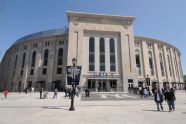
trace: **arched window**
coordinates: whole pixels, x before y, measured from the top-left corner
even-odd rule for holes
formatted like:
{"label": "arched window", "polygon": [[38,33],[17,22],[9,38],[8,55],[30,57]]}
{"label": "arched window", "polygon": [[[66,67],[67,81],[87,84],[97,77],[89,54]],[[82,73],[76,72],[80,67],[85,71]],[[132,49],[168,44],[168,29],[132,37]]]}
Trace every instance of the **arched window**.
{"label": "arched window", "polygon": [[94,71],[95,67],[95,39],[92,37],[90,37],[89,40],[89,71]]}
{"label": "arched window", "polygon": [[25,63],[26,53],[23,54],[22,63],[22,68],[24,68]]}
{"label": "arched window", "polygon": [[136,72],[139,76],[141,73],[141,67],[140,58],[141,60],[140,56],[140,52],[137,48],[137,50],[135,50],[135,54],[136,62]]}
{"label": "arched window", "polygon": [[163,58],[161,53],[159,53],[160,66],[162,76],[165,76],[164,69]]}
{"label": "arched window", "polygon": [[36,55],[36,51],[33,51],[32,58],[31,68],[32,67],[36,66],[35,65]]}
{"label": "arched window", "polygon": [[63,48],[59,48],[58,53],[58,66],[63,64]]}
{"label": "arched window", "polygon": [[172,78],[172,71],[171,67],[170,58],[168,54],[167,55],[168,62],[169,66],[168,64],[169,68],[169,73]]}
{"label": "arched window", "polygon": [[109,42],[110,48],[110,71],[116,71],[115,57],[115,41],[112,37]]}
{"label": "arched window", "polygon": [[47,49],[45,49],[44,54],[44,59],[43,66],[47,66],[48,64],[48,58],[49,50]]}
{"label": "arched window", "polygon": [[152,75],[154,75],[154,69],[153,60],[153,56],[151,51],[148,52],[149,57],[149,61],[150,73]]}
{"label": "arched window", "polygon": [[105,39],[104,38],[100,38],[99,46],[100,50],[100,71],[105,71]]}

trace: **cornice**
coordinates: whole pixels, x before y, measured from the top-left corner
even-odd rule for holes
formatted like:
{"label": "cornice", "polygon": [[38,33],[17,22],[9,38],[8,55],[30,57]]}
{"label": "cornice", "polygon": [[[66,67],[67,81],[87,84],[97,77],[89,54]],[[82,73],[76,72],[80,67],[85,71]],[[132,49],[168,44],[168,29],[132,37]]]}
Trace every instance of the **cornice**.
{"label": "cornice", "polygon": [[140,36],[134,36],[134,42],[135,40],[140,41],[153,42],[159,43],[157,44],[162,44],[166,46],[170,47],[174,49],[178,52],[179,55],[181,55],[181,54],[178,48],[177,48],[171,44],[170,44],[165,41],[163,41],[156,39],[148,37]]}

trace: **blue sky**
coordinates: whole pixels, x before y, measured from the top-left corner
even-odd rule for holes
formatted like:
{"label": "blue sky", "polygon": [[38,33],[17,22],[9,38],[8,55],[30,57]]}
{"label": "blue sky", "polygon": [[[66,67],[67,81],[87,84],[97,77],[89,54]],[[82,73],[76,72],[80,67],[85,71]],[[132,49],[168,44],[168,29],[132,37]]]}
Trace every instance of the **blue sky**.
{"label": "blue sky", "polygon": [[110,14],[128,16],[135,16],[136,18],[134,25],[134,34],[137,35],[150,37],[166,41],[171,44],[177,47],[181,52],[182,65],[184,74],[186,74],[186,57],[185,55],[186,51],[184,47],[186,46],[186,0],[0,0],[0,60],[1,60],[6,50],[18,39],[25,35],[45,30],[65,27],[67,24],[66,11],[75,11],[97,13]]}

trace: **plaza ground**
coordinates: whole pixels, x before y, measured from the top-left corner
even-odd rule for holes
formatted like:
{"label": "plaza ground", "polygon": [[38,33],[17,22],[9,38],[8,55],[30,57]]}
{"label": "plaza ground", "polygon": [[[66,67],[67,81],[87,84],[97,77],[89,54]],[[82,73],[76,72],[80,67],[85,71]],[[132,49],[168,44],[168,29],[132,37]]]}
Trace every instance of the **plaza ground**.
{"label": "plaza ground", "polygon": [[[176,92],[176,98],[177,96],[176,105],[176,110],[173,112],[168,112],[168,107],[166,102],[163,103],[164,107],[164,111],[156,111],[156,105],[152,98],[148,99],[141,99],[137,96],[124,94],[119,93],[111,93],[94,94],[90,94],[90,98],[88,98],[81,100],[84,97],[84,94],[82,94],[82,98],[81,97],[75,97],[75,111],[69,111],[70,103],[70,99],[64,97],[64,93],[59,93],[57,99],[52,99],[54,93],[50,92],[48,98],[49,99],[39,99],[39,93],[26,94],[22,93],[21,94],[17,93],[9,93],[7,99],[4,99],[2,93],[0,96],[0,124],[164,124],[186,124],[186,92]],[[101,97],[97,99],[96,95]],[[135,98],[132,100],[129,98]],[[103,96],[102,94],[107,94]]]}

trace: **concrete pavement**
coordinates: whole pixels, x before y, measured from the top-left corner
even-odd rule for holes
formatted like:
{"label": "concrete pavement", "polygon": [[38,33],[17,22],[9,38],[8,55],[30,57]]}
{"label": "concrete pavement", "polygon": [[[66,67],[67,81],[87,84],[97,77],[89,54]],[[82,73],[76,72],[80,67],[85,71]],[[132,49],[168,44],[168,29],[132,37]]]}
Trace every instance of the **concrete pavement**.
{"label": "concrete pavement", "polygon": [[164,107],[164,111],[156,111],[156,103],[152,100],[128,100],[106,101],[81,101],[81,97],[75,98],[75,111],[69,111],[70,103],[70,99],[64,97],[64,93],[59,93],[57,99],[52,99],[53,94],[51,91],[49,94],[49,99],[39,99],[39,93],[27,94],[9,93],[7,99],[5,100],[1,93],[0,98],[0,124],[60,124],[158,124],[186,124],[186,93],[182,92],[177,92],[176,95],[177,98],[176,103],[176,110],[173,112],[168,112],[168,107],[166,102],[163,103]]}

